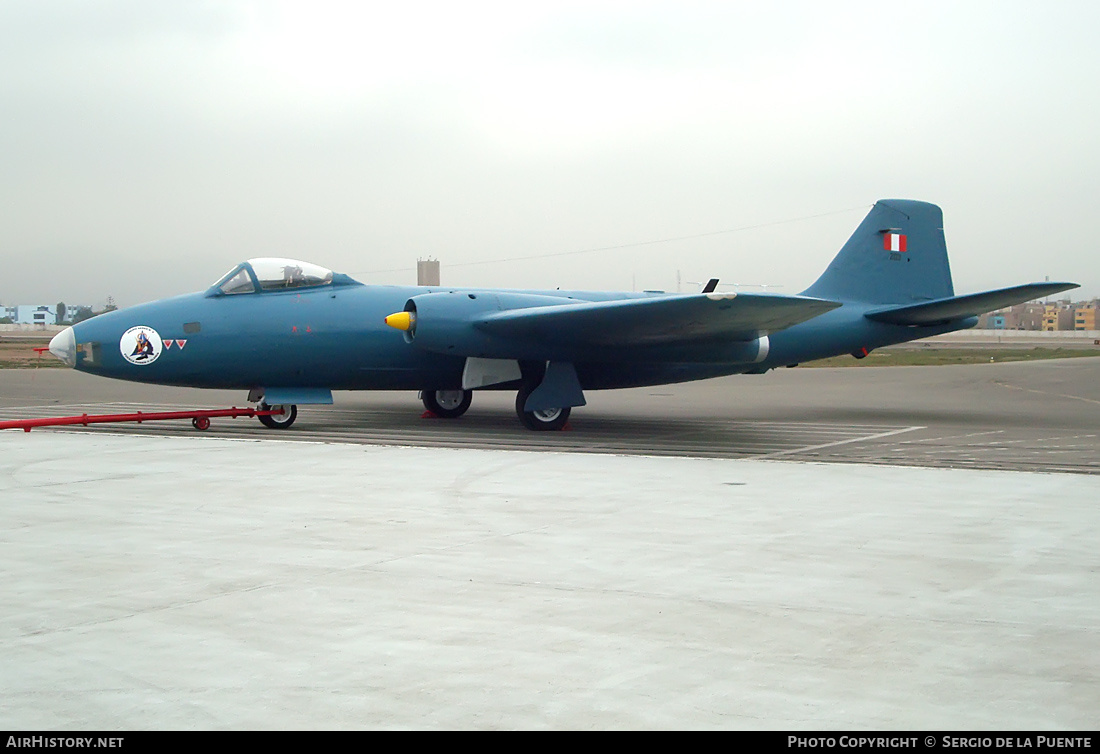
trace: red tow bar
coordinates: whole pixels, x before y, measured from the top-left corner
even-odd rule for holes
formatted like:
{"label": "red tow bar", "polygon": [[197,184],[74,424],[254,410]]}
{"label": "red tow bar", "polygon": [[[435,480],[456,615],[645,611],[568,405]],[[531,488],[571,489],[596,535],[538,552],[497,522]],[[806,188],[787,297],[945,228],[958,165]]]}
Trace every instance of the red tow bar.
{"label": "red tow bar", "polygon": [[194,427],[200,430],[209,429],[211,418],[222,417],[253,417],[283,414],[283,409],[258,410],[251,408],[233,408],[227,409],[162,412],[138,412],[130,414],[83,415],[77,416],[18,420],[0,421],[0,429],[20,428],[27,432],[36,427],[72,425],[87,425],[102,423],[137,422],[179,419],[191,419]]}

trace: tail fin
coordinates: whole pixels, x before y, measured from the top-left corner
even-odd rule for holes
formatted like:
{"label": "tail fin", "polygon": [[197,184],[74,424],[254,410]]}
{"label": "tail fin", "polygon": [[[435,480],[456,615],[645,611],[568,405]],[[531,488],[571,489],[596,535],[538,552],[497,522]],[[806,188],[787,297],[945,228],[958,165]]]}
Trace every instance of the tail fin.
{"label": "tail fin", "polygon": [[805,291],[804,295],[825,299],[880,304],[911,304],[952,297],[954,293],[943,230],[942,211],[937,205],[911,200],[880,200],[873,208],[817,281]]}

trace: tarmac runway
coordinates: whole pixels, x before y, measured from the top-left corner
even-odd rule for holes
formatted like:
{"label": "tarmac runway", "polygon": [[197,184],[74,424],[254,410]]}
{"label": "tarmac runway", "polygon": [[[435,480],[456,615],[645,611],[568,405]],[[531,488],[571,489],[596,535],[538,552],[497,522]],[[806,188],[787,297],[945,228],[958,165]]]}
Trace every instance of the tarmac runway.
{"label": "tarmac runway", "polygon": [[[521,427],[514,413],[514,393],[478,392],[469,413],[457,420],[422,419],[423,408],[414,393],[336,393],[336,405],[301,407],[295,426],[275,436],[252,419],[215,419],[207,436],[355,443],[590,452],[729,458],[765,458],[959,468],[1005,469],[1100,474],[1100,357],[968,366],[796,369],[660,387],[588,393],[589,405],[574,410],[569,432],[535,433]],[[157,387],[107,380],[65,370],[0,370],[0,419],[199,408],[246,406],[242,393]],[[197,433],[187,421],[101,426],[76,431],[178,436]]]}
{"label": "tarmac runway", "polygon": [[[1100,724],[1100,505],[1100,359],[928,368],[802,369],[659,388],[591,394],[566,433],[531,433],[518,426],[510,394],[482,394],[460,420],[423,419],[414,394],[338,394],[336,406],[304,409],[288,432],[265,430],[254,420],[219,419],[204,433],[184,422],[0,432],[0,725],[23,730],[296,729],[368,728],[557,729],[1095,730]],[[242,396],[114,383],[63,370],[0,371],[0,418],[184,406],[214,408],[242,404]]]}

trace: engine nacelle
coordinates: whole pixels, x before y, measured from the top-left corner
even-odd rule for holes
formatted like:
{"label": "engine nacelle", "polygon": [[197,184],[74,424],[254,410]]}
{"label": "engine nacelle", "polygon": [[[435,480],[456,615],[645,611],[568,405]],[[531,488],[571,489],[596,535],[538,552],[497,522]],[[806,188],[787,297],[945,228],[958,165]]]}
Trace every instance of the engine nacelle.
{"label": "engine nacelle", "polygon": [[514,332],[508,335],[493,333],[484,323],[496,312],[557,307],[585,302],[574,298],[533,294],[486,291],[447,291],[428,293],[410,298],[401,312],[386,317],[386,324],[403,331],[405,341],[415,347],[436,353],[479,358],[544,361],[655,361],[693,363],[759,363],[767,357],[770,344],[767,334],[745,341],[719,339],[704,341],[667,342],[652,345],[632,344],[617,348],[608,346],[595,339],[579,343],[573,338],[556,338],[553,331],[535,327],[523,335]]}
{"label": "engine nacelle", "polygon": [[578,303],[577,299],[563,297],[492,291],[444,291],[423,294],[409,299],[403,308],[410,316],[406,327],[402,327],[406,342],[425,350],[445,354],[455,353],[487,358],[528,359],[547,359],[545,344],[536,345],[512,338],[503,338],[485,333],[474,324],[483,317],[498,311],[555,306]]}

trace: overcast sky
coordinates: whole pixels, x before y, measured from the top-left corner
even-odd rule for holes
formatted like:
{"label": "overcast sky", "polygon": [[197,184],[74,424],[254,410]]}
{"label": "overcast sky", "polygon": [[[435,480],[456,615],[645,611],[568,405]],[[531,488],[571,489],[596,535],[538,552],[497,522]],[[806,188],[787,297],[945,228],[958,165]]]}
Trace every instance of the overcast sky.
{"label": "overcast sky", "polygon": [[1100,4],[1093,2],[621,2],[483,3],[80,0],[0,0],[0,303],[103,303],[109,294],[120,306],[204,288],[241,259],[284,255],[313,261],[371,283],[414,283],[417,258],[439,258],[445,285],[675,290],[711,278],[794,294],[813,282],[877,198],[920,198],[942,206],[957,293],[1051,278],[1082,283],[1074,298],[1100,296],[1100,264],[1092,236],[1100,192]]}

